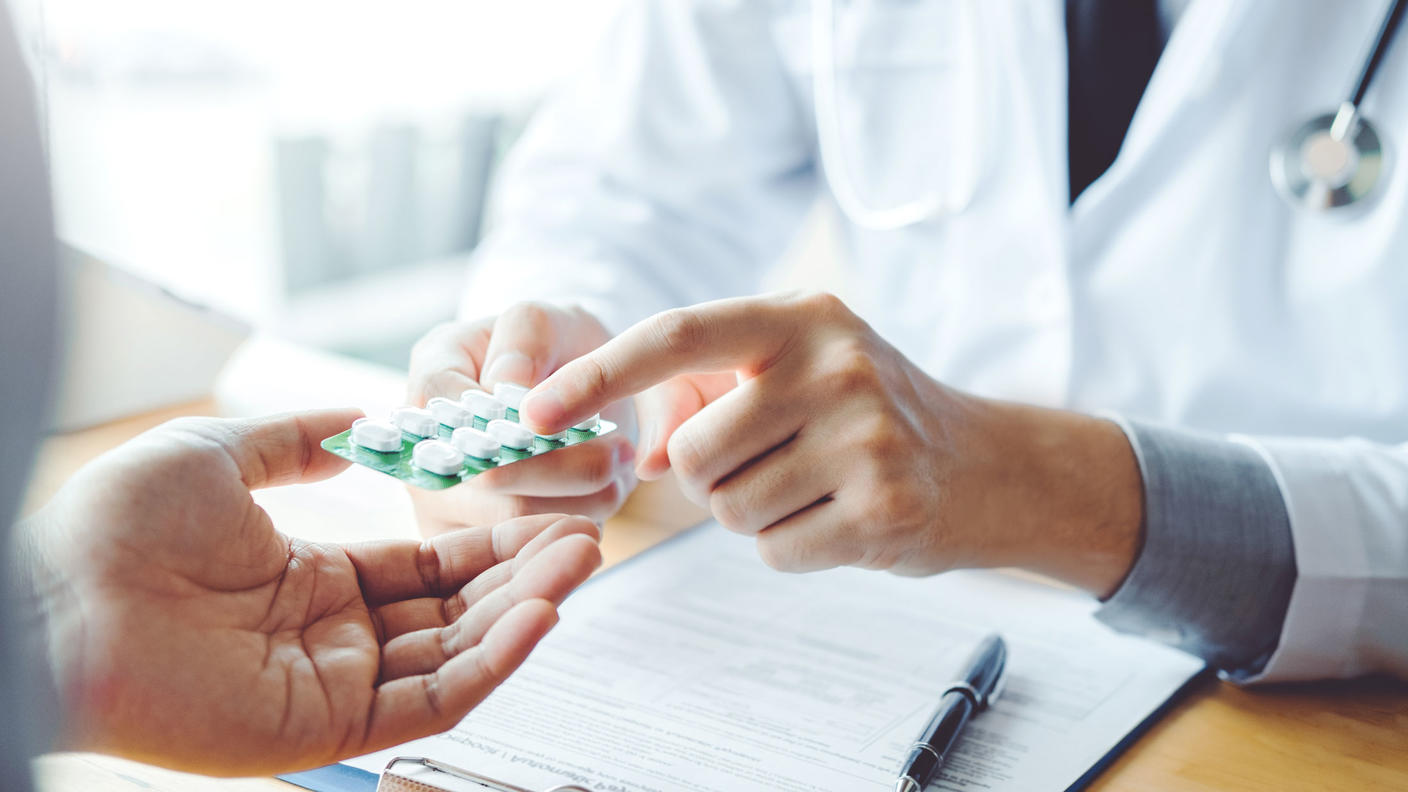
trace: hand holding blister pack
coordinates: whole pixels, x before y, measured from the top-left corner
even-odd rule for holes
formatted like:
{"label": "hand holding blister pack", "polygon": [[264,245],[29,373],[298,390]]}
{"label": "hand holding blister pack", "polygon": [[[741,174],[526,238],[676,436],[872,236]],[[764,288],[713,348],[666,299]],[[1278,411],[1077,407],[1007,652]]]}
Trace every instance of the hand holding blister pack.
{"label": "hand holding blister pack", "polygon": [[322,447],[332,453],[424,489],[437,490],[452,487],[486,471],[581,443],[612,432],[617,426],[594,415],[565,430],[549,435],[536,435],[518,422],[518,407],[528,388],[511,383],[498,383],[491,394],[478,388],[464,391],[457,401],[441,397],[431,398],[424,409],[410,406],[395,409],[388,418],[361,418],[349,430],[323,440]]}
{"label": "hand holding blister pack", "polygon": [[[487,434],[490,422],[500,419],[515,423],[508,410],[525,388],[535,386],[564,364],[598,347],[611,337],[606,328],[585,309],[542,303],[519,303],[495,315],[445,323],[430,330],[411,350],[406,403],[446,419],[446,425],[458,429],[467,425]],[[546,437],[562,446],[473,475],[467,485],[430,490],[415,485],[409,488],[419,532],[428,537],[524,515],[554,513],[580,514],[600,523],[616,513],[637,482],[634,475],[635,408],[631,401],[621,401],[601,408],[600,420],[610,425],[595,434],[597,439],[584,442],[568,434]],[[468,445],[475,436],[465,431],[458,442]],[[454,444],[453,436],[437,431],[437,438]]]}

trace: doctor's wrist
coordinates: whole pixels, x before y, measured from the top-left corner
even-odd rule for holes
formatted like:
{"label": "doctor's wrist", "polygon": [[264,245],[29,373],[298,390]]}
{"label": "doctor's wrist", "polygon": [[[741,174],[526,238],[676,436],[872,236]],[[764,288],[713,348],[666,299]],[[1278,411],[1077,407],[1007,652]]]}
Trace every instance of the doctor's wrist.
{"label": "doctor's wrist", "polygon": [[1112,594],[1130,571],[1142,542],[1143,485],[1136,457],[1124,431],[1114,422],[1070,412],[993,401],[994,418],[990,432],[1005,460],[1003,478],[1014,509],[1004,515],[1010,530],[1008,541],[997,543],[991,566],[1019,566],[1083,589],[1102,597]]}

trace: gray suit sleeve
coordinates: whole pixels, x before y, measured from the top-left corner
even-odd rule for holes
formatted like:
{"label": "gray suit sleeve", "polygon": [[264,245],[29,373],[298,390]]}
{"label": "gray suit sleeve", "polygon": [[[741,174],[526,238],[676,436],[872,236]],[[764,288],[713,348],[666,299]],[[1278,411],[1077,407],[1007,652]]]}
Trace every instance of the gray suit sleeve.
{"label": "gray suit sleeve", "polygon": [[1289,519],[1282,494],[1270,467],[1254,449],[1215,435],[1124,421],[1123,426],[1136,454],[1143,479],[1145,502],[1143,545],[1128,577],[1095,615],[1115,630],[1143,635],[1200,656],[1235,679],[1258,673],[1277,646],[1296,576],[1294,549]]}

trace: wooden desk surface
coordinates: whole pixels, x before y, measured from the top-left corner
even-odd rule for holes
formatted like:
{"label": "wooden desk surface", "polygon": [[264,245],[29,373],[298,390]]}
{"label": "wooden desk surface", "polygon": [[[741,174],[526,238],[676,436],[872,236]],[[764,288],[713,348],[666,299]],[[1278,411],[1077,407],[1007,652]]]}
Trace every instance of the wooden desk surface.
{"label": "wooden desk surface", "polygon": [[[1383,678],[1246,690],[1209,678],[1198,685],[1089,787],[1102,792],[1117,790],[1408,790],[1408,684]],[[40,789],[52,792],[155,790],[159,792],[291,792],[295,787],[273,779],[208,779],[93,754],[55,754],[36,760]],[[81,464],[130,437],[174,416],[212,412],[212,404],[200,403],[49,439],[41,453],[31,486],[28,509],[37,508]],[[670,485],[643,485],[620,515],[609,522],[602,545],[607,565],[622,561],[701,519],[702,511],[683,500]],[[300,526],[283,523],[280,527],[297,535]]]}

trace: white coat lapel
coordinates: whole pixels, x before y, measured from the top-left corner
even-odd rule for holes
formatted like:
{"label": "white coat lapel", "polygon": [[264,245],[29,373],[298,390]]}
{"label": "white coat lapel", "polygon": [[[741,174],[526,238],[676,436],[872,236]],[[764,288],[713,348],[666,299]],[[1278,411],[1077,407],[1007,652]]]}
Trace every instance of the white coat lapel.
{"label": "white coat lapel", "polygon": [[1073,210],[1078,217],[1088,211],[1087,207],[1102,203],[1157,145],[1161,136],[1177,132],[1181,125],[1173,122],[1176,116],[1192,110],[1212,94],[1218,82],[1243,65],[1248,49],[1230,44],[1243,29],[1259,0],[1193,0],[1174,29],[1134,115],[1118,156],[1109,169],[1080,196]]}

